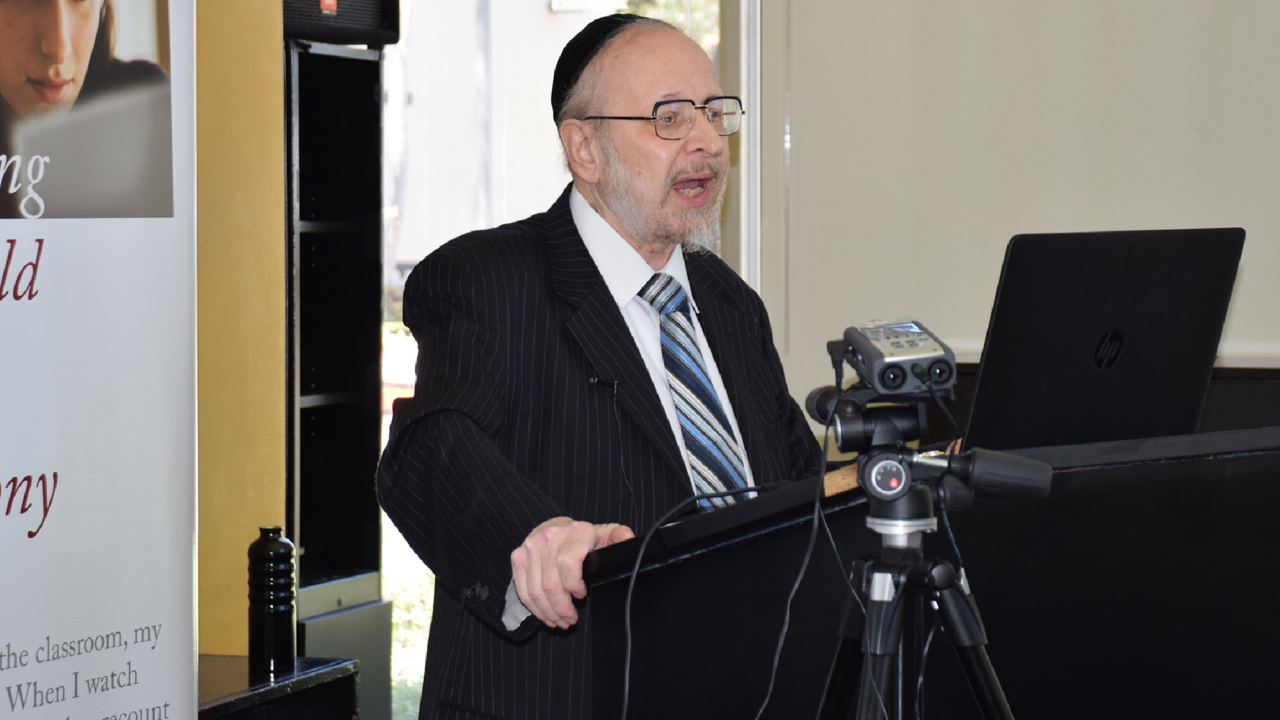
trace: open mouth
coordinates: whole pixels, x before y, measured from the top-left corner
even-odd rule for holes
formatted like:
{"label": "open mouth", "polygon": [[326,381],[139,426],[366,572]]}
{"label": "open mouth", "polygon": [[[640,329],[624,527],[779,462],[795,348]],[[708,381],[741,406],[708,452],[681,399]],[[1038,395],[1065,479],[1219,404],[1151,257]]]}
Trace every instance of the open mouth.
{"label": "open mouth", "polygon": [[713,178],[713,173],[700,173],[695,175],[687,176],[671,184],[673,190],[688,198],[695,198],[700,196],[707,192],[708,186]]}
{"label": "open mouth", "polygon": [[685,181],[687,182],[677,183],[673,187],[676,191],[690,198],[700,195],[705,191],[705,181]]}

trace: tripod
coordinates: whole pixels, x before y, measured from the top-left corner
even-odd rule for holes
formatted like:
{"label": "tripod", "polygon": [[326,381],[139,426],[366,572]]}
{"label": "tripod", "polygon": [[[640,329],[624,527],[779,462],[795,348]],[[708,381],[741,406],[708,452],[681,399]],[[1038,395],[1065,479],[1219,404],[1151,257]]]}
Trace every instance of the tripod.
{"label": "tripod", "polygon": [[[948,642],[955,648],[973,695],[985,720],[1013,720],[1013,716],[986,652],[987,637],[965,576],[945,560],[923,558],[923,534],[937,529],[933,508],[934,493],[957,504],[968,504],[974,492],[1046,495],[1049,489],[1050,469],[1041,463],[976,449],[961,460],[925,458],[901,451],[900,446],[873,451],[859,466],[859,482],[868,495],[867,526],[881,536],[882,546],[879,558],[855,561],[851,578],[859,602],[865,609],[865,623],[859,608],[849,603],[842,626],[840,647],[833,662],[818,720],[898,720],[912,716],[902,679],[917,676],[916,658],[920,657],[925,599],[931,601]],[[930,467],[951,473],[930,484],[912,484],[910,467]],[[961,476],[967,477],[967,486],[960,483]],[[857,676],[856,684],[847,681]]]}

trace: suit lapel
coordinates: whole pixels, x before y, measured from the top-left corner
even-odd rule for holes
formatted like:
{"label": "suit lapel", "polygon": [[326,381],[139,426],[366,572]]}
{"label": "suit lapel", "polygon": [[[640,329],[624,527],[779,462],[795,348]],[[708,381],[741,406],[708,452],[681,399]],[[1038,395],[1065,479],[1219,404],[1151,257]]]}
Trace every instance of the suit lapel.
{"label": "suit lapel", "polygon": [[546,237],[552,287],[559,296],[577,308],[565,327],[582,347],[601,381],[615,384],[619,406],[639,427],[649,441],[656,447],[670,469],[682,478],[686,475],[685,465],[669,423],[629,329],[576,229],[570,210],[567,190],[548,212]]}
{"label": "suit lapel", "polygon": [[[748,360],[759,355],[749,347],[751,339],[746,332],[734,332],[733,328],[742,328],[748,326],[741,317],[743,311],[738,302],[719,278],[708,270],[706,263],[711,260],[697,253],[686,253],[685,258],[687,270],[699,311],[698,320],[718,368],[729,402],[733,408],[753,472],[759,472],[763,458],[760,422],[748,383],[751,376]],[[766,478],[756,478],[756,482],[764,482]]]}

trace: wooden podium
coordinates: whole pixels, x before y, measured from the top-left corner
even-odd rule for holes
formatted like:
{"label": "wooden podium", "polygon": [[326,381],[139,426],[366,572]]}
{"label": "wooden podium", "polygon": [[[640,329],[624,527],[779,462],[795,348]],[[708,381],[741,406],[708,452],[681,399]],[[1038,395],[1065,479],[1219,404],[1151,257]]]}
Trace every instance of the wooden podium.
{"label": "wooden podium", "polygon": [[[1047,500],[978,499],[972,508],[949,516],[989,635],[989,655],[1016,716],[1042,718],[1266,716],[1273,706],[1266,691],[1280,644],[1280,621],[1270,607],[1280,588],[1280,574],[1270,565],[1280,554],[1280,428],[1017,451],[1054,467],[1054,486]],[[810,538],[815,480],[809,479],[719,512],[697,516],[660,531],[647,549],[633,598],[630,718],[754,718],[763,700],[786,602]],[[821,528],[808,571],[792,606],[790,626],[766,718],[812,718],[816,714],[837,645],[836,634],[848,593],[834,552]],[[624,658],[623,605],[638,540],[594,552],[588,559],[596,719],[620,716]],[[951,648],[936,636],[923,683],[927,718],[979,718]],[[879,552],[879,538],[865,528],[865,504],[859,490],[821,501],[843,563]],[[955,559],[942,532],[926,537],[926,556]]]}

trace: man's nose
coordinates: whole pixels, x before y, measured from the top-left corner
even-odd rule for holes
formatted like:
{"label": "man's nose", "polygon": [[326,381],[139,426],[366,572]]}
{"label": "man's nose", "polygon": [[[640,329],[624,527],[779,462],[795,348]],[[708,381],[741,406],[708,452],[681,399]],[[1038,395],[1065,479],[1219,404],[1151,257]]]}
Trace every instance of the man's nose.
{"label": "man's nose", "polygon": [[713,156],[721,155],[727,147],[727,138],[719,134],[709,119],[705,109],[696,109],[690,134],[686,139],[687,149],[691,151],[704,151]]}
{"label": "man's nose", "polygon": [[64,0],[46,0],[42,5],[38,28],[38,34],[41,54],[56,64],[60,64],[66,61],[71,51],[71,27],[68,9]]}

